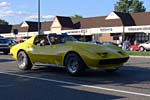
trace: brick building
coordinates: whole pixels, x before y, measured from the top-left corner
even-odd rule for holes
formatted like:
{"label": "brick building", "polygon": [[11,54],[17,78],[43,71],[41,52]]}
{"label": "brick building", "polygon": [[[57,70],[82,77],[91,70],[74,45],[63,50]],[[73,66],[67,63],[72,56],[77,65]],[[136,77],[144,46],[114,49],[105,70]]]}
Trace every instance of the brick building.
{"label": "brick building", "polygon": [[[59,34],[66,32],[70,35],[73,35],[79,39],[82,38],[86,38],[87,41],[93,40],[98,41],[111,41],[115,42],[119,41],[121,42],[125,40],[127,40],[131,41],[131,43],[136,40],[140,42],[144,42],[145,41],[150,40],[150,19],[149,21],[150,16],[150,12],[134,13],[133,14],[116,12],[112,12],[106,16],[102,16],[86,18],[73,19],[73,18],[62,16],[56,16],[53,21],[45,22],[41,22],[41,34],[57,33],[61,33]],[[38,34],[38,22],[26,21],[22,23],[17,25],[0,25],[0,35],[5,37],[8,38],[27,38]],[[18,30],[18,34],[16,35],[14,35],[14,30]]]}

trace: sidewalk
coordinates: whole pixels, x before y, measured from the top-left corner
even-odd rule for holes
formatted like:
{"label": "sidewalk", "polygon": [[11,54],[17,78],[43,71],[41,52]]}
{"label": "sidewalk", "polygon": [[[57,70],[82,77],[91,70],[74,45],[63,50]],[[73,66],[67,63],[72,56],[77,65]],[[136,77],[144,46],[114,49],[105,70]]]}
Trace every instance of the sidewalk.
{"label": "sidewalk", "polygon": [[128,56],[135,58],[133,57],[138,58],[150,58],[150,56],[136,56],[130,55]]}

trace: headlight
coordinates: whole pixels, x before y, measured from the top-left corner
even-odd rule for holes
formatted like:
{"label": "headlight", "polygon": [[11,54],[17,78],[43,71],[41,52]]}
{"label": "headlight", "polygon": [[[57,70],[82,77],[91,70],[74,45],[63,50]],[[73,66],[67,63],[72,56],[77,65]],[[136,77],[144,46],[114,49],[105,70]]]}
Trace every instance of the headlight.
{"label": "headlight", "polygon": [[97,53],[98,55],[104,58],[107,57],[108,53],[106,52],[102,53]]}

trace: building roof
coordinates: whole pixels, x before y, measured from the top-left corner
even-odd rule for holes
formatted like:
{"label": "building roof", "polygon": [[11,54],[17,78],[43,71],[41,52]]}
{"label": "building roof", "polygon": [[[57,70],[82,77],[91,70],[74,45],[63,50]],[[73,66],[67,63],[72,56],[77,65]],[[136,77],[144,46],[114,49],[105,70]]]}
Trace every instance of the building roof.
{"label": "building roof", "polygon": [[6,25],[0,24],[0,34],[11,33],[12,25]]}
{"label": "building roof", "polygon": [[144,25],[150,25],[150,12],[142,12],[138,13],[135,13],[131,14],[132,18],[134,19],[135,23],[137,26]]}
{"label": "building roof", "polygon": [[118,12],[114,11],[115,14],[120,17],[121,20],[123,25],[126,26],[134,26],[135,24],[135,22],[130,13],[126,13]]}
{"label": "building roof", "polygon": [[105,27],[120,26],[122,26],[122,23],[120,19],[106,20],[105,21],[106,16],[98,16],[100,17],[96,17],[84,18],[78,19],[76,20],[74,19],[72,19],[74,20],[72,21],[77,23],[77,21],[78,20],[79,21],[78,24],[79,23],[81,23],[77,25],[80,25],[80,28],[92,28]]}
{"label": "building roof", "polygon": [[28,32],[33,32],[38,31],[38,22],[27,21],[25,22],[29,25],[28,30]]}
{"label": "building roof", "polygon": [[109,20],[111,19],[107,20],[106,18],[107,16],[90,17],[88,18],[72,19],[72,20],[75,24],[76,26],[74,27],[87,28],[94,28],[103,27],[107,27],[122,26],[134,26],[135,24],[135,23],[131,15],[128,13],[114,12],[119,18],[120,16],[120,19],[113,19]]}
{"label": "building roof", "polygon": [[[107,19],[107,16],[101,16],[85,18],[73,18],[62,16],[56,16],[56,17],[61,25],[62,26],[62,30],[71,29],[76,29],[93,28],[107,27],[124,26],[133,26],[138,25],[136,26],[145,25],[150,25],[150,19],[149,21],[150,16],[150,12],[146,12],[134,13],[133,14],[117,12],[114,11],[115,15],[119,17],[117,18],[111,19]],[[13,32],[14,29],[18,29],[18,32],[34,32],[38,31],[38,22],[28,21],[23,22],[26,24],[28,24],[22,27],[23,23],[19,24],[15,25],[0,25],[0,34],[9,33]],[[49,31],[52,29],[50,29],[53,22],[54,21],[48,21],[46,22],[41,22],[41,30],[44,31]]]}
{"label": "building roof", "polygon": [[14,29],[18,29],[18,32],[34,32],[38,31],[38,22],[26,21],[24,22],[29,26],[23,27],[20,26],[23,24],[23,23],[15,25],[14,24],[11,31],[12,33]]}
{"label": "building roof", "polygon": [[60,23],[62,27],[62,29],[70,29],[74,28],[74,25],[70,17],[60,16],[56,16],[56,17]]}

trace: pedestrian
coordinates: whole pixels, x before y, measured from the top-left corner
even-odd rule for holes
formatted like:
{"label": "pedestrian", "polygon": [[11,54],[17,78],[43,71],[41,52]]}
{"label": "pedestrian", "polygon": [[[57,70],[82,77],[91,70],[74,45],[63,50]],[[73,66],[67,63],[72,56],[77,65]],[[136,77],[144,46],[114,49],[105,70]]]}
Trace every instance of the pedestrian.
{"label": "pedestrian", "polygon": [[122,48],[124,50],[128,50],[129,46],[130,46],[130,42],[127,40],[126,39],[123,43]]}

